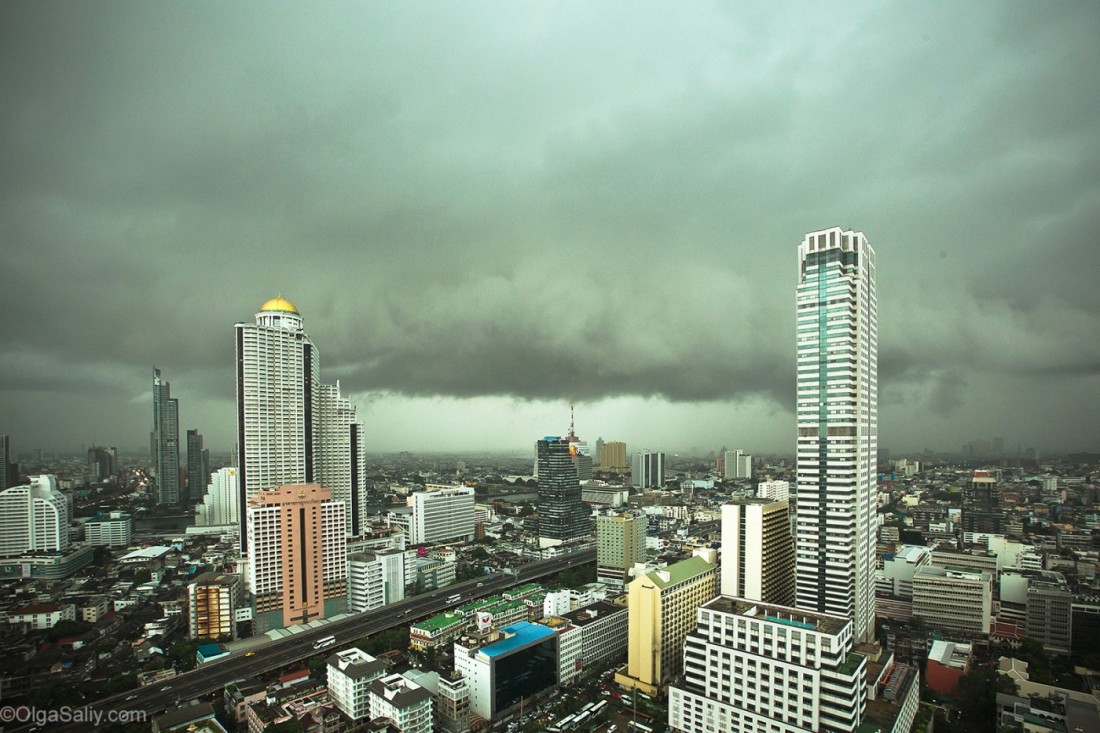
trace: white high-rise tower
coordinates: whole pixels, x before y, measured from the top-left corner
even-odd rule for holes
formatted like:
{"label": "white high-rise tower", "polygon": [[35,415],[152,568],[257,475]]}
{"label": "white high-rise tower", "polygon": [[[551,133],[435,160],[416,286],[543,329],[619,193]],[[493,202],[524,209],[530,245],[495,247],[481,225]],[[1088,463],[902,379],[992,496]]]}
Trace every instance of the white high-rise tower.
{"label": "white high-rise tower", "polygon": [[853,636],[857,642],[873,639],[875,614],[874,578],[875,564],[877,425],[877,324],[874,251],[862,233],[837,227],[808,233],[799,247],[799,271],[797,291],[797,378],[796,603],[798,607],[853,618]]}
{"label": "white high-rise tower", "polygon": [[241,529],[241,551],[246,552],[248,547],[246,518],[250,499],[262,489],[316,482],[314,467],[314,435],[318,427],[319,358],[314,346],[304,331],[302,317],[292,303],[279,296],[264,303],[255,317],[255,324],[236,323],[236,380],[239,502],[238,513]]}

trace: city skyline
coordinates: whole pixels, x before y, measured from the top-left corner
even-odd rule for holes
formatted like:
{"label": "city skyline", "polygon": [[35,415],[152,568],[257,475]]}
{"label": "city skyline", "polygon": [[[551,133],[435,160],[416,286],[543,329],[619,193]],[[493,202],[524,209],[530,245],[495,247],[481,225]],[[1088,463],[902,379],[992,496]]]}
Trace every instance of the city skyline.
{"label": "city skyline", "polygon": [[1100,141],[1094,85],[1100,12],[1086,4],[1035,6],[982,3],[960,7],[848,5],[814,9],[608,5],[529,8],[493,3],[455,8],[319,5],[306,10],[249,5],[77,8],[64,15],[31,3],[0,7],[1,149],[7,151],[0,194],[7,275],[0,299],[8,318],[0,343],[0,432],[10,436],[13,453],[72,451],[96,441],[135,453],[145,443],[152,401],[147,365],[164,368],[180,406],[180,429],[198,429],[213,452],[228,452],[234,441],[233,348],[226,329],[280,291],[300,307],[324,353],[326,373],[359,412],[366,451],[524,451],[533,436],[564,433],[573,402],[580,435],[668,453],[736,445],[755,455],[793,452],[795,388],[790,291],[797,271],[792,245],[815,227],[857,225],[885,256],[880,297],[880,439],[892,452],[952,451],[977,438],[1048,452],[1100,450],[1100,298],[1090,279],[1100,256],[1092,241]]}

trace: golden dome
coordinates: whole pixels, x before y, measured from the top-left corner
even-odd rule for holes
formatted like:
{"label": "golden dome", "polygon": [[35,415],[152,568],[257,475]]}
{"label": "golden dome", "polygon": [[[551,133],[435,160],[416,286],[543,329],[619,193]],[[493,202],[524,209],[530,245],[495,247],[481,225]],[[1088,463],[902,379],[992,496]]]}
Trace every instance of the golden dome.
{"label": "golden dome", "polygon": [[291,313],[296,315],[300,315],[298,309],[289,301],[280,295],[267,301],[260,308],[260,312],[270,311],[274,311]]}

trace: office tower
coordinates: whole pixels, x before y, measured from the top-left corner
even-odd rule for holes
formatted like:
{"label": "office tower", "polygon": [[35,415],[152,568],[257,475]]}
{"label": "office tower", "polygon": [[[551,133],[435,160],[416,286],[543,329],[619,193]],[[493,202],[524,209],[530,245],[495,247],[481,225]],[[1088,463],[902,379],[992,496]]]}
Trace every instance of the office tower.
{"label": "office tower", "polygon": [[0,434],[0,491],[8,488],[11,469],[11,453],[9,436],[5,434]]}
{"label": "office tower", "polygon": [[923,565],[914,572],[912,583],[913,603],[912,616],[921,618],[928,627],[945,631],[972,634],[988,634],[990,629],[992,606],[992,589],[994,573],[987,571],[968,568],[945,568],[934,565]]}
{"label": "office tower", "polygon": [[721,594],[785,606],[794,602],[794,551],[788,516],[788,502],[756,498],[746,498],[722,505]]}
{"label": "office tower", "polygon": [[371,683],[384,676],[388,668],[386,662],[378,659],[360,649],[354,647],[331,654],[327,660],[327,685],[333,701],[341,711],[353,721],[371,720],[369,688]]}
{"label": "office tower", "polygon": [[600,451],[600,469],[605,472],[624,473],[630,468],[627,457],[626,443],[617,441],[609,441],[604,443]]}
{"label": "office tower", "polygon": [[[706,733],[710,731],[781,731],[788,733],[827,731],[855,732],[859,728],[868,697],[867,658],[854,650],[851,618],[723,596],[704,604],[698,614],[698,628],[688,635],[683,648],[684,676],[669,692],[669,727],[682,733]],[[914,674],[908,676],[905,695],[912,716],[918,703]],[[908,725],[895,730],[909,730]]]}
{"label": "office tower", "polygon": [[[254,324],[240,323],[235,325],[238,473],[237,478],[240,489],[238,516],[247,517],[249,500],[262,490],[284,485],[312,483],[319,478],[315,473],[314,434],[317,429],[316,413],[319,387],[319,357],[304,329],[302,316],[294,305],[280,296],[265,302],[256,315]],[[247,521],[241,521],[243,552],[250,546]]]}
{"label": "office tower", "polygon": [[196,507],[196,526],[212,526],[231,525],[240,523],[238,500],[240,494],[236,467],[223,467],[211,475],[206,492],[201,501]]}
{"label": "office tower", "polygon": [[797,371],[796,606],[852,618],[856,643],[873,639],[875,614],[874,580],[876,535],[877,386],[877,317],[874,252],[862,233],[836,227],[807,234],[799,247],[799,273],[797,291]]}
{"label": "office tower", "polygon": [[634,453],[631,458],[631,483],[634,488],[660,488],[664,486],[665,472],[665,453],[653,453],[647,450],[639,453]]}
{"label": "office tower", "polygon": [[962,529],[964,533],[970,532],[1000,534],[1004,532],[1004,515],[1000,507],[1000,494],[995,476],[989,471],[975,470],[970,480],[964,487],[961,514]]}
{"label": "office tower", "polygon": [[88,545],[125,548],[129,546],[132,538],[132,518],[129,513],[118,511],[112,511],[104,516],[98,515],[94,518],[85,521],[85,540]]}
{"label": "office tower", "polygon": [[1062,573],[1051,572],[1044,574],[1042,578],[1034,577],[1029,579],[1027,586],[1026,609],[1026,630],[1028,636],[1042,644],[1043,649],[1049,653],[1068,655],[1071,650],[1073,633],[1072,629],[1074,596]]}
{"label": "office tower", "polygon": [[475,489],[466,486],[428,484],[425,491],[414,492],[407,498],[407,505],[411,510],[406,535],[408,545],[424,545],[439,544],[451,541],[468,541],[474,538],[475,525],[474,518]]}
{"label": "office tower", "polygon": [[582,501],[582,492],[570,448],[569,440],[554,436],[550,436],[536,442],[538,474],[538,498],[539,504],[538,523],[540,548],[549,547],[591,536],[587,508]]}
{"label": "office tower", "polygon": [[724,470],[724,479],[752,479],[752,457],[741,450],[725,451]]}
{"label": "office tower", "polygon": [[196,429],[190,429],[186,431],[187,451],[187,491],[184,503],[190,506],[202,500],[210,475],[210,467],[209,450],[204,448],[203,435]]}
{"label": "office tower", "polygon": [[87,464],[88,468],[87,475],[90,480],[103,480],[117,472],[117,454],[115,449],[93,446],[87,450]]}
{"label": "office tower", "polygon": [[283,486],[258,492],[251,499],[247,510],[249,579],[254,597],[258,631],[287,627],[334,615],[345,610],[347,590],[346,505],[333,499],[330,491],[317,484]]}
{"label": "office tower", "polygon": [[596,439],[595,450],[592,456],[594,466],[602,466],[601,461],[603,454],[604,440],[600,437]]}
{"label": "office tower", "polygon": [[379,549],[372,552],[356,552],[348,555],[348,610],[352,613],[370,611],[405,599],[405,586],[410,584],[406,579],[407,555],[414,555],[413,551],[407,551],[392,549]]}
{"label": "office tower", "polygon": [[629,579],[629,572],[636,563],[644,563],[646,559],[645,546],[645,537],[647,526],[647,517],[643,514],[634,512],[598,516],[596,523],[597,553],[597,582],[601,582],[621,589]]}
{"label": "office tower", "polygon": [[351,535],[358,536],[362,530],[366,509],[366,461],[363,425],[358,421],[356,409],[347,398],[341,396],[339,381],[334,385],[321,385],[319,392],[319,476],[325,487],[332,490],[334,498],[344,502],[348,509],[348,530]]}
{"label": "office tower", "polygon": [[523,621],[501,627],[498,639],[483,644],[465,640],[454,643],[454,669],[466,679],[469,689],[470,714],[492,722],[506,715],[509,709],[519,706],[522,700],[557,685],[560,677],[559,654],[559,637],[555,630],[547,626]]}
{"label": "office tower", "polygon": [[69,526],[71,515],[68,498],[59,490],[56,477],[51,475],[31,476],[28,485],[10,487],[0,493],[0,556],[14,556],[26,553],[64,553],[69,547]]}
{"label": "office tower", "polygon": [[153,368],[153,429],[151,433],[152,461],[156,471],[157,501],[159,505],[177,505],[180,499],[179,431],[178,418],[178,400],[171,397],[169,383],[162,378],[160,370]]}
{"label": "office tower", "polygon": [[236,638],[236,615],[239,608],[244,608],[244,588],[242,578],[239,574],[231,574],[208,572],[197,577],[188,587],[189,638],[218,640],[223,637]]}
{"label": "office tower", "polygon": [[701,605],[714,598],[717,592],[717,569],[715,563],[699,555],[636,578],[628,585],[628,664],[616,673],[616,682],[629,688],[637,688],[653,696],[680,672],[683,666],[682,645],[689,632],[695,628],[696,612]]}

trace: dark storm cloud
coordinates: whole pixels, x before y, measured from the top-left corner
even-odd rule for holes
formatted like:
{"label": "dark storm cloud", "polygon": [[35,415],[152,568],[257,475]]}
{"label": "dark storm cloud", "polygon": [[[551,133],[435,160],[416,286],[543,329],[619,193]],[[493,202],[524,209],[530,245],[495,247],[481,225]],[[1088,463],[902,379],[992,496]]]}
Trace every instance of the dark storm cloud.
{"label": "dark storm cloud", "polygon": [[[60,415],[66,394],[90,393],[71,416],[74,434],[110,414],[119,425],[147,392],[150,365],[161,365],[195,421],[231,433],[231,326],[280,291],[299,305],[322,356],[323,374],[356,395],[588,401],[654,397],[688,406],[713,401],[758,406],[735,420],[790,421],[793,392],[795,246],[805,231],[836,224],[864,230],[878,251],[883,443],[920,445],[928,432],[957,441],[1027,414],[1056,440],[1096,441],[1100,435],[1073,411],[1096,384],[1100,350],[1097,226],[1100,222],[1100,97],[1095,92],[1100,14],[1087,4],[755,7],[483,3],[469,6],[362,4],[125,4],[65,6],[10,2],[0,9],[0,227],[4,256],[0,414],[34,415],[34,399]],[[0,425],[49,445],[52,428]],[[136,424],[127,442],[140,446],[148,426]]]}

